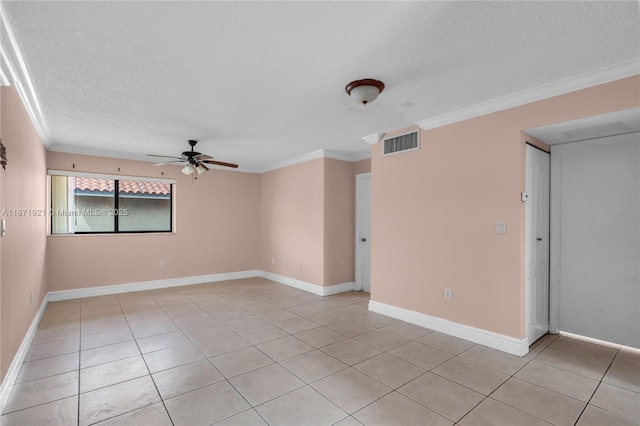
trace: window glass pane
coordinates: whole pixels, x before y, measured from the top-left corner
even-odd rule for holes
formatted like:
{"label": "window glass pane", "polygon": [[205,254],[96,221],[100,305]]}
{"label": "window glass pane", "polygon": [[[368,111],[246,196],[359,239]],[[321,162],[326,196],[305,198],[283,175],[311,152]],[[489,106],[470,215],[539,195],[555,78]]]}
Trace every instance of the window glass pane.
{"label": "window glass pane", "polygon": [[68,177],[70,192],[68,208],[71,213],[72,222],[73,224],[71,232],[113,232],[115,229],[115,222],[113,217],[115,202],[115,181],[110,179],[104,179],[84,177]]}
{"label": "window glass pane", "polygon": [[171,231],[171,185],[167,183],[162,183],[152,182],[119,180],[119,206],[118,211],[119,231],[124,232],[147,231]]}
{"label": "window glass pane", "polygon": [[51,221],[53,234],[60,234],[80,232],[113,232],[115,228],[113,214],[115,198],[114,187],[114,180],[93,178],[60,176],[51,176]]}
{"label": "window glass pane", "polygon": [[[168,183],[107,179],[81,176],[79,177],[51,175],[51,234],[117,232],[171,232],[172,204],[171,199],[172,185]],[[115,194],[116,187],[120,189]]]}

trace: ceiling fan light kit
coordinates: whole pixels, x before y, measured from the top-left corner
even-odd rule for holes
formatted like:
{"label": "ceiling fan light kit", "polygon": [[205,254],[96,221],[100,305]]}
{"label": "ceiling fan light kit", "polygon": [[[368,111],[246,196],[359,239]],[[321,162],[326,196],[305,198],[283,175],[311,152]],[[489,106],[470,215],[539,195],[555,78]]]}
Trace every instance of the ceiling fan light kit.
{"label": "ceiling fan light kit", "polygon": [[192,164],[188,164],[181,170],[185,175],[189,175],[192,174],[195,170]]}
{"label": "ceiling fan light kit", "polygon": [[353,81],[345,87],[346,92],[357,102],[365,105],[374,101],[383,90],[385,87],[384,83],[378,80],[372,79],[363,79],[359,80]]}
{"label": "ceiling fan light kit", "polygon": [[204,164],[201,163],[197,165],[196,170],[199,173],[197,174],[201,174],[209,170]]}

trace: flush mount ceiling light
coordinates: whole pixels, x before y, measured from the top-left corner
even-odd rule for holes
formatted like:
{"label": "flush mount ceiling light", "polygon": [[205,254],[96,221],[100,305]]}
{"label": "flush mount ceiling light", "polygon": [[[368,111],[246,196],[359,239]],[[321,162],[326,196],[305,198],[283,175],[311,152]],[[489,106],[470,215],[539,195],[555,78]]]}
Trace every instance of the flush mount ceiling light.
{"label": "flush mount ceiling light", "polygon": [[368,103],[373,102],[384,89],[385,87],[384,83],[378,80],[372,79],[364,79],[360,80],[357,80],[350,83],[345,87],[346,92],[357,102],[365,105]]}

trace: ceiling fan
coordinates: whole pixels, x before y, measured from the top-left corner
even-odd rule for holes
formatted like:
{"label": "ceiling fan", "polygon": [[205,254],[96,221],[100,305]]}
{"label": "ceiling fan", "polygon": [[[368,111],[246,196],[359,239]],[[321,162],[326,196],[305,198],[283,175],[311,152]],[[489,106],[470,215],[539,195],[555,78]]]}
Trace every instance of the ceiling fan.
{"label": "ceiling fan", "polygon": [[210,164],[234,168],[238,168],[237,164],[215,161],[211,156],[195,151],[194,148],[198,141],[194,140],[189,140],[188,142],[191,147],[191,150],[182,152],[181,157],[177,157],[161,155],[147,154],[148,156],[155,157],[160,157],[173,159],[175,161],[170,161],[154,164],[155,165],[163,165],[177,163],[186,163],[185,167],[182,170],[183,174],[190,175],[197,171],[199,175],[210,169],[205,164]]}

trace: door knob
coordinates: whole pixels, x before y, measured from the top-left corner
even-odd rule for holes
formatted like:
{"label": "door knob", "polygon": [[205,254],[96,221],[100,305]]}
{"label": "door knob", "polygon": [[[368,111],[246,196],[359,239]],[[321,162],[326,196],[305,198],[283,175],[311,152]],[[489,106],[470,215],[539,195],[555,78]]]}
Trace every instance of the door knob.
{"label": "door knob", "polygon": [[361,242],[365,242],[368,240],[364,237],[362,237],[361,240]]}

